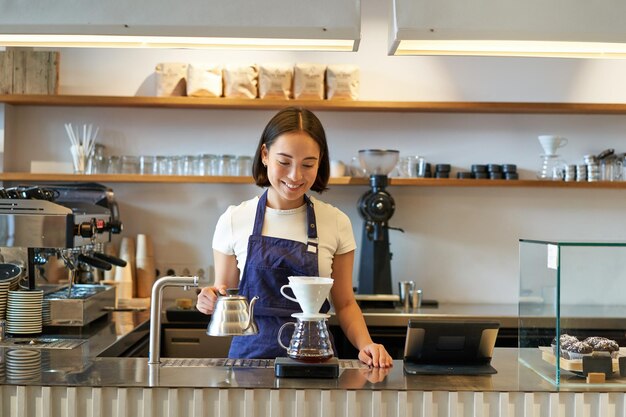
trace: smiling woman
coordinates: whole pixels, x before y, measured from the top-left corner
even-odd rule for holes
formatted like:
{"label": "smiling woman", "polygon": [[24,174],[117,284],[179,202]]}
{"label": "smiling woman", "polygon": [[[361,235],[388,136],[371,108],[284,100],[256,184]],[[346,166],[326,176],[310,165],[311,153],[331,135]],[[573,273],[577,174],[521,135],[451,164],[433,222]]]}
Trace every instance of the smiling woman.
{"label": "smiling woman", "polygon": [[[273,185],[268,177],[268,164],[267,155],[275,143],[280,139],[287,138],[283,146],[289,145],[301,147],[306,145],[308,154],[300,150],[292,150],[303,156],[309,164],[316,162],[316,174],[314,182],[310,185],[310,189],[319,193],[323,192],[326,188],[330,174],[329,154],[325,132],[318,118],[311,112],[305,109],[290,107],[284,109],[275,115],[265,128],[261,136],[254,160],[253,175],[258,186],[263,187]],[[274,153],[284,153],[284,151],[276,149]],[[303,143],[298,143],[298,139],[304,139]],[[293,155],[282,155],[288,157]]]}
{"label": "smiling woman", "polygon": [[[278,340],[279,329],[301,310],[299,304],[281,297],[279,289],[288,283],[290,276],[318,276],[334,278],[330,294],[339,323],[350,342],[359,350],[359,359],[372,366],[387,367],[392,365],[391,357],[382,345],[373,343],[352,291],[352,270],[356,245],[349,218],[337,208],[306,195],[311,190],[321,193],[327,188],[330,171],[329,155],[325,132],[318,118],[306,109],[290,107],[279,111],[270,121],[262,133],[254,159],[253,174],[256,184],[268,189],[260,196],[231,207],[219,218],[213,240],[216,286],[204,288],[198,296],[197,309],[207,314],[213,311],[218,297],[228,288],[239,287],[239,293],[249,299],[259,296],[255,309],[255,317],[259,331],[255,335],[234,337],[228,357],[241,358],[274,358],[286,355]],[[325,302],[320,311],[325,314],[331,306]],[[290,343],[286,334],[280,340],[284,346]]]}
{"label": "smiling woman", "polygon": [[317,176],[320,152],[319,145],[307,134],[303,132],[284,133],[270,149],[264,144],[261,149],[263,165],[267,168],[267,176],[271,186],[268,192],[268,207],[284,210],[294,209],[302,205],[305,192],[314,184]]}

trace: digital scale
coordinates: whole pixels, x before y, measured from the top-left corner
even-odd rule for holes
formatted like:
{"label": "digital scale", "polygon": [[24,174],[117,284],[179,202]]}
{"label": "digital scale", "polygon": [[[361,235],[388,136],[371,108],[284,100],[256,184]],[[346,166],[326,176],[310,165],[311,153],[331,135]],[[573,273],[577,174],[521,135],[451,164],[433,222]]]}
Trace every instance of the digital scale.
{"label": "digital scale", "polygon": [[337,378],[339,374],[339,360],[335,357],[331,358],[324,362],[318,363],[310,363],[299,361],[286,357],[279,357],[275,359],[274,365],[275,375],[277,377],[294,378]]}

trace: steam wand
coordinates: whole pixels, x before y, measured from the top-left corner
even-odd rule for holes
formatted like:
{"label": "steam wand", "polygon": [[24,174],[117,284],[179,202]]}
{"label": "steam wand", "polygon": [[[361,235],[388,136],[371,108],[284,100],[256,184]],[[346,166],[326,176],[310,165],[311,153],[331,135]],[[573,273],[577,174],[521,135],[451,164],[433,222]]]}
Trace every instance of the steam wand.
{"label": "steam wand", "polygon": [[64,262],[66,267],[70,270],[68,288],[68,298],[71,298],[72,294],[72,290],[73,284],[75,280],[78,267],[77,263],[77,259],[72,259],[77,255],[72,251],[68,251],[68,252],[60,250],[58,253]]}

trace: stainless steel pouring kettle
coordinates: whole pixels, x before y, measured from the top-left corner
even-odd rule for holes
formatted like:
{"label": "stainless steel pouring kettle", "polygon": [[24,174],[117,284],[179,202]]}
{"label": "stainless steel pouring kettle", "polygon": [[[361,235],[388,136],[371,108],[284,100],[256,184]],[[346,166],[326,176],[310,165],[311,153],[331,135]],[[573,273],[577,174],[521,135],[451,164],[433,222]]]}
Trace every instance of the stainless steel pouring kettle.
{"label": "stainless steel pouring kettle", "polygon": [[245,296],[239,295],[239,290],[236,288],[226,289],[226,295],[219,295],[217,299],[213,313],[207,329],[208,336],[229,336],[252,335],[258,333],[258,328],[254,320],[253,312],[255,304],[259,297],[255,295],[249,304]]}

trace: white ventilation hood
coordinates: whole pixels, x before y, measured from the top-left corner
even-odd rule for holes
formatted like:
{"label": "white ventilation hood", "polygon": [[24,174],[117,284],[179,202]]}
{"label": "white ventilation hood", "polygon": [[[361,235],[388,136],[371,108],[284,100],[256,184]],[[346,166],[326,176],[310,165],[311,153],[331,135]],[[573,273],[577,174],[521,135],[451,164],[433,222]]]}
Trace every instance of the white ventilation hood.
{"label": "white ventilation hood", "polygon": [[306,50],[357,51],[360,39],[360,0],[186,0],[176,1],[154,0],[45,0],[0,0],[0,46],[81,47],[141,47]]}
{"label": "white ventilation hood", "polygon": [[391,0],[389,44],[389,55],[455,55],[510,56],[589,58],[626,58],[626,1],[622,0]]}

